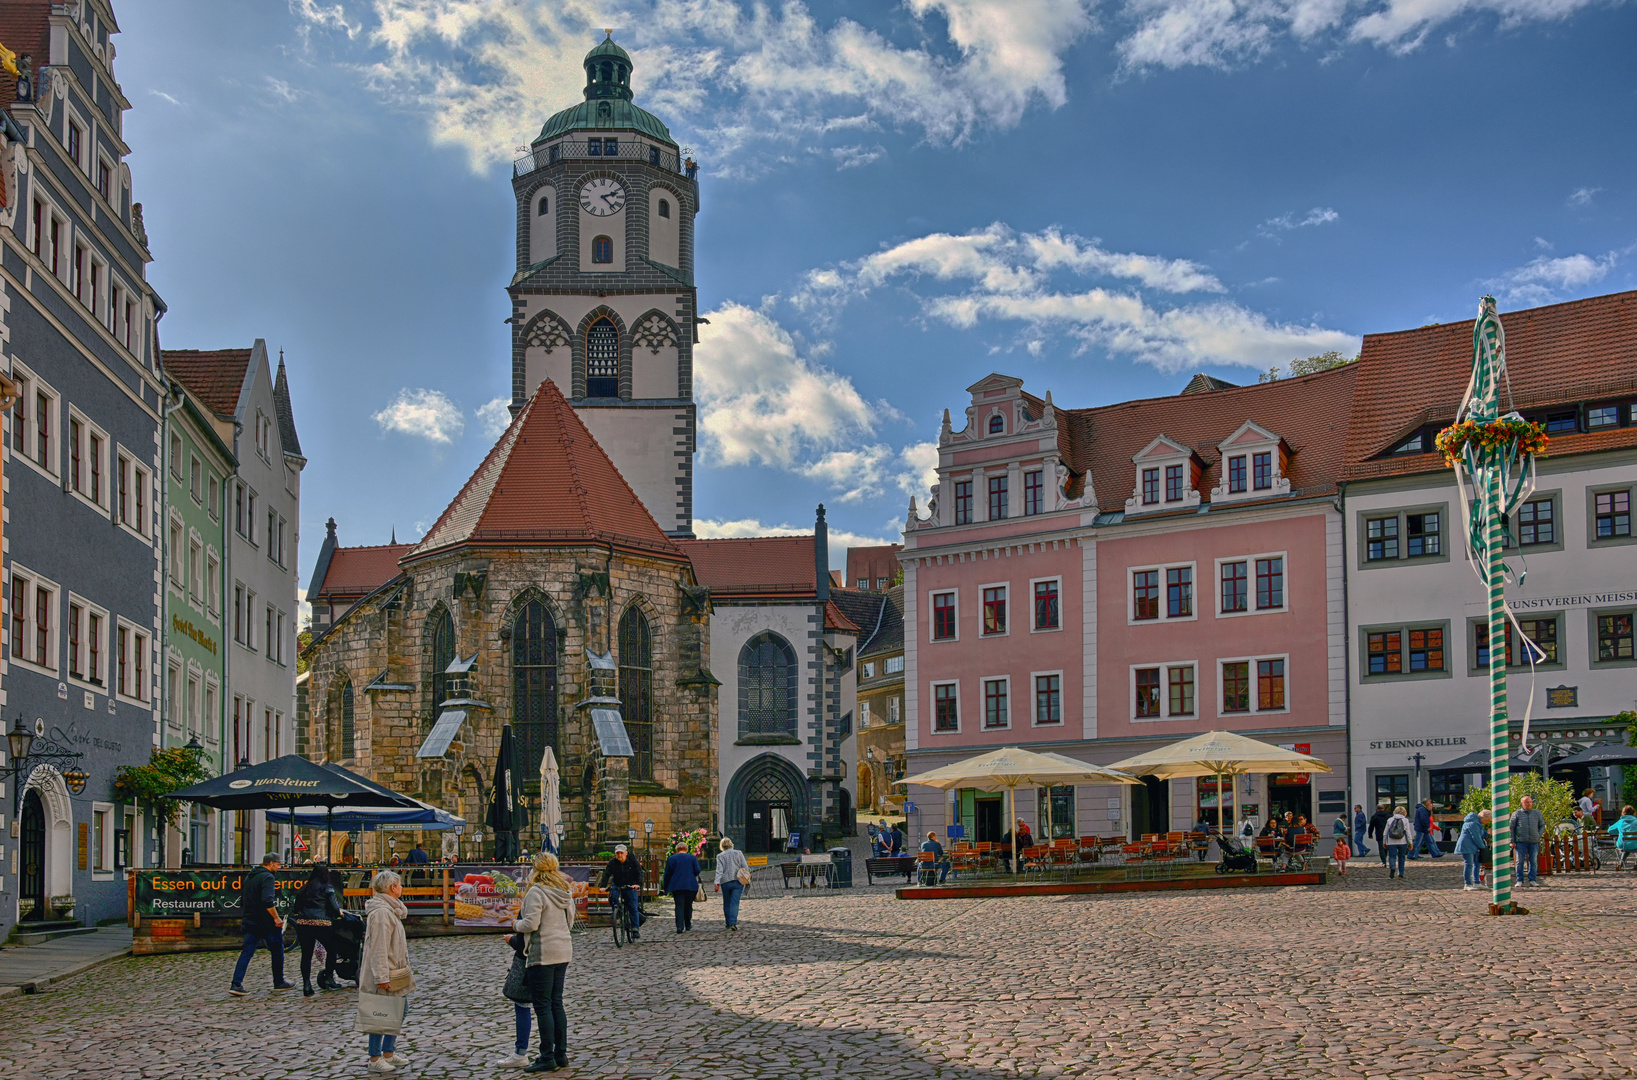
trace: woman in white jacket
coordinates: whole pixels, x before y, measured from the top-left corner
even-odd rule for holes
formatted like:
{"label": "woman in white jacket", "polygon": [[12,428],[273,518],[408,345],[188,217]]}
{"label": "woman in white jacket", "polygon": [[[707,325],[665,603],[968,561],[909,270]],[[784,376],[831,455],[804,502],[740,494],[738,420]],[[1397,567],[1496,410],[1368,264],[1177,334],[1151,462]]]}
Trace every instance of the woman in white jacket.
{"label": "woman in white jacket", "polygon": [[524,1072],[550,1072],[567,1067],[567,1027],[563,998],[567,967],[572,960],[571,928],[576,914],[569,880],[561,873],[556,856],[548,852],[537,856],[514,928],[526,936],[527,977],[541,1042],[538,1057]]}
{"label": "woman in white jacket", "polygon": [[1395,875],[1401,879],[1405,874],[1405,862],[1413,827],[1407,815],[1407,807],[1397,806],[1394,813],[1383,826],[1381,838],[1391,879]]}
{"label": "woman in white jacket", "polygon": [[714,882],[716,890],[722,894],[725,921],[728,930],[737,931],[739,904],[746,889],[745,881],[749,879],[750,874],[745,856],[735,848],[732,839],[724,835],[719,842],[719,853],[716,860]]}
{"label": "woman in white jacket", "polygon": [[[405,1012],[408,1005],[407,998],[415,987],[410,968],[403,920],[409,912],[401,901],[402,881],[397,873],[383,869],[372,878],[372,895],[366,904],[366,928],[358,974],[358,983],[363,992],[405,998]],[[395,1052],[397,1035],[369,1034],[369,1071],[381,1073],[394,1073],[408,1063],[405,1056]]]}

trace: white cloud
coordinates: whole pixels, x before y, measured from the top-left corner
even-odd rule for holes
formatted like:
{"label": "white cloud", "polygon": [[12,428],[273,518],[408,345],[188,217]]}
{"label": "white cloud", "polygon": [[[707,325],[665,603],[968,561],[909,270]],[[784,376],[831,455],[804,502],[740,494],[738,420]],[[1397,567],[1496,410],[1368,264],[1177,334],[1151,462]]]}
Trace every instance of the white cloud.
{"label": "white cloud", "polygon": [[1567,204],[1574,207],[1584,207],[1591,204],[1595,196],[1603,190],[1601,187],[1581,187],[1572,192],[1568,197]]}
{"label": "white cloud", "polygon": [[461,409],[447,396],[440,391],[414,388],[402,388],[386,408],[374,414],[373,418],[385,432],[393,432],[426,439],[435,443],[450,444],[463,433],[465,424]]}
{"label": "white cloud", "polygon": [[174,106],[181,108],[186,108],[183,102],[174,96],[165,92],[155,89],[150,89],[149,93]]}
{"label": "white cloud", "polygon": [[[848,300],[892,282],[915,288],[926,316],[969,330],[988,320],[1023,323],[1025,335],[1017,343],[1036,356],[1043,352],[1053,331],[1071,338],[1079,351],[1094,347],[1173,371],[1211,361],[1262,369],[1291,357],[1330,350],[1357,351],[1358,336],[1313,325],[1279,323],[1234,303],[1222,300],[1181,306],[1157,306],[1144,297],[1143,288],[1164,293],[1225,292],[1219,280],[1191,260],[1108,252],[1096,243],[1051,230],[1019,236],[1001,222],[964,235],[936,234],[910,239],[851,263],[810,273],[791,302],[823,319],[831,319]],[[1066,288],[1053,277],[1062,273],[1120,278],[1134,284],[1127,288]],[[1317,209],[1308,215],[1316,224],[1332,211]]]}
{"label": "white cloud", "polygon": [[1277,217],[1268,219],[1258,227],[1258,232],[1266,236],[1273,236],[1277,233],[1332,223],[1339,220],[1339,213],[1332,208],[1322,207],[1315,207],[1299,218],[1295,211],[1289,211]]}
{"label": "white cloud", "polygon": [[367,54],[356,63],[367,82],[387,99],[436,119],[434,138],[466,148],[476,169],[504,159],[552,112],[580,100],[581,59],[603,26],[631,27],[635,35],[621,40],[632,53],[637,101],[673,122],[686,122],[719,158],[747,146],[764,148],[875,125],[918,128],[929,140],[958,143],[983,126],[1013,127],[1036,101],[1055,109],[1067,100],[1062,55],[1094,25],[1087,0],[902,0],[914,21],[901,32],[911,43],[901,45],[846,17],[824,26],[800,0],[773,6],[726,0],[352,0],[324,6],[315,0],[291,0],[304,34],[322,31],[363,40]]}
{"label": "white cloud", "polygon": [[859,145],[832,147],[829,153],[837,163],[837,171],[866,166],[885,156],[886,150],[878,144],[870,147]]}
{"label": "white cloud", "polygon": [[[693,526],[695,535],[703,539],[805,535],[811,537],[814,525],[810,523],[803,527],[786,524],[770,525],[753,518],[732,520],[695,520]],[[874,536],[839,528],[827,512],[827,527],[829,542],[829,562],[832,569],[846,571],[846,548],[877,546],[901,542],[901,536],[895,532],[889,537]]]}
{"label": "white cloud", "polygon": [[1268,54],[1285,35],[1305,44],[1321,39],[1375,45],[1399,54],[1416,50],[1435,27],[1485,15],[1498,16],[1502,28],[1562,19],[1602,0],[1388,0],[1378,5],[1346,0],[1127,0],[1119,13],[1127,33],[1116,45],[1126,71],[1196,66],[1232,68],[1255,62]]}
{"label": "white cloud", "polygon": [[919,506],[924,507],[927,503],[932,485],[937,482],[938,446],[934,440],[905,447],[899,454],[899,464],[903,470],[897,478],[899,487],[907,494],[916,497]]}
{"label": "white cloud", "polygon": [[265,77],[268,90],[277,98],[286,103],[293,103],[305,96],[306,92],[298,89],[285,81],[269,75]]}
{"label": "white cloud", "polygon": [[512,418],[509,408],[510,397],[498,397],[476,408],[475,415],[479,429],[485,438],[492,440],[497,439],[510,425]]}
{"label": "white cloud", "polygon": [[1577,254],[1554,258],[1541,256],[1488,282],[1502,300],[1527,307],[1555,302],[1602,280],[1619,261],[1619,252],[1610,252],[1600,257]]}

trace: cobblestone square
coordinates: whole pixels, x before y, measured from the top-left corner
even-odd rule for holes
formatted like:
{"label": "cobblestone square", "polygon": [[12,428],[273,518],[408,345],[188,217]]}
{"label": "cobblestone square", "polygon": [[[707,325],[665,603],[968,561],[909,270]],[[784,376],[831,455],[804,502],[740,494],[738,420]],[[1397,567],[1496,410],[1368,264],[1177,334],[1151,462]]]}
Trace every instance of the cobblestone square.
{"label": "cobblestone square", "polygon": [[[739,934],[724,931],[717,900],[701,906],[691,935],[674,936],[666,905],[638,943],[616,951],[605,929],[578,933],[567,993],[572,1077],[660,1080],[850,1077],[1084,1077],[1609,1078],[1634,1076],[1633,876],[1607,872],[1561,877],[1520,897],[1533,914],[1512,919],[1486,916],[1487,894],[1461,892],[1459,865],[1449,859],[1411,866],[1408,883],[1389,882],[1372,859],[1330,887],[1082,897],[904,902],[882,888],[804,896],[771,889],[746,901]],[[44,1080],[86,1077],[127,1080],[365,1076],[364,1037],[352,1033],[352,993],[271,994],[265,953],[252,966],[247,999],[228,998],[230,953],[119,959],[33,995],[0,1000],[0,1076]],[[498,938],[458,937],[410,942],[419,983],[406,1026],[407,1075],[435,1080],[522,1075],[493,1067],[512,1042],[512,1009],[498,992],[510,954]]]}

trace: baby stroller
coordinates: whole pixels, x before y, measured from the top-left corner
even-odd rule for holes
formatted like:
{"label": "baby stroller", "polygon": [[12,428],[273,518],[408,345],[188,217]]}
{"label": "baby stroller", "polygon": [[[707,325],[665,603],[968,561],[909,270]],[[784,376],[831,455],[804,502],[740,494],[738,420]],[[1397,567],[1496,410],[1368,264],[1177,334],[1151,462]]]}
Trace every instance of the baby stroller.
{"label": "baby stroller", "polygon": [[358,979],[362,945],[365,932],[365,921],[350,911],[343,913],[343,917],[332,924],[328,948],[333,952],[335,961],[334,970],[339,979],[356,984]]}
{"label": "baby stroller", "polygon": [[1217,874],[1226,874],[1232,872],[1257,872],[1257,862],[1254,850],[1248,846],[1247,842],[1236,836],[1224,834],[1218,829],[1212,828],[1209,834],[1217,841],[1222,857],[1215,867]]}

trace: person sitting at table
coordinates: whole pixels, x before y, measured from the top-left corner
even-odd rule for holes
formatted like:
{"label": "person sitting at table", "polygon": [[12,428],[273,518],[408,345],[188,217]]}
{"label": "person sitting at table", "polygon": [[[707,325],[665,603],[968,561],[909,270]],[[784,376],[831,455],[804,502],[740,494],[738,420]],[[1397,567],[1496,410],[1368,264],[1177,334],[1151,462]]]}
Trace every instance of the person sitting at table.
{"label": "person sitting at table", "polygon": [[939,871],[937,880],[939,884],[945,883],[952,861],[945,855],[943,847],[938,841],[936,832],[927,832],[925,841],[920,846],[921,853],[929,853],[933,855],[931,866],[923,871],[930,877],[932,867]]}
{"label": "person sitting at table", "polygon": [[[1017,819],[1015,828],[1016,838],[1016,850],[1021,860],[1023,852],[1035,843],[1029,828],[1024,819]],[[1003,835],[999,854],[1009,873],[1011,867],[1014,832],[1009,830]]]}
{"label": "person sitting at table", "polygon": [[[1199,820],[1194,824],[1193,832],[1210,836],[1211,825],[1207,822],[1205,813],[1202,809],[1198,816]],[[1207,857],[1209,850],[1209,842],[1208,839],[1195,848],[1196,861],[1204,861]]]}
{"label": "person sitting at table", "polygon": [[1258,834],[1259,837],[1279,836],[1283,830],[1283,826],[1281,820],[1277,814],[1273,814],[1262,828]]}

